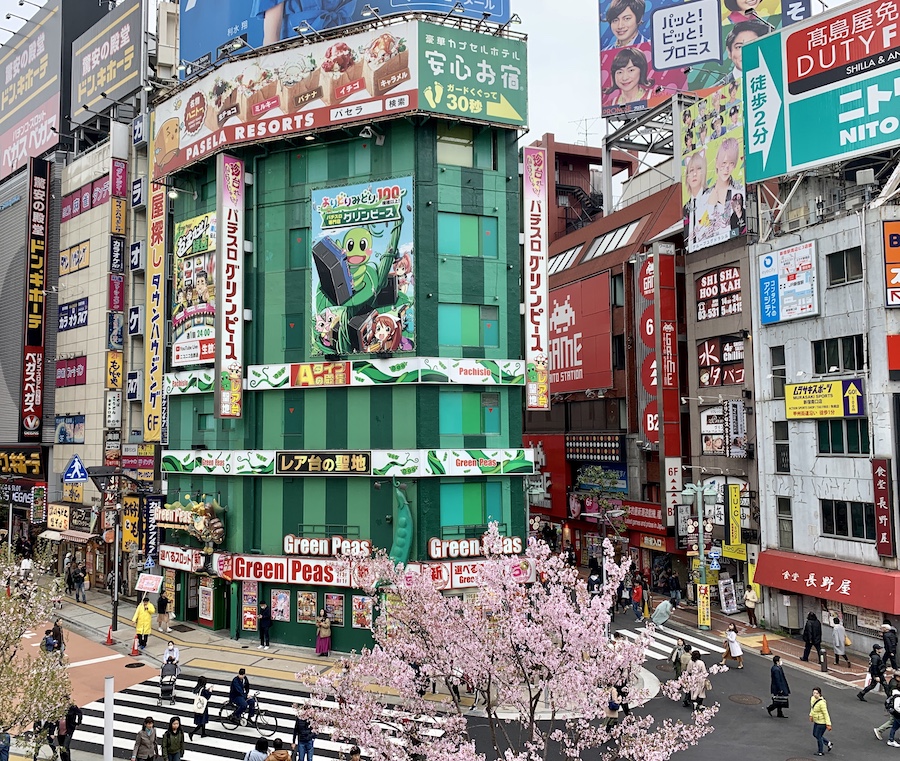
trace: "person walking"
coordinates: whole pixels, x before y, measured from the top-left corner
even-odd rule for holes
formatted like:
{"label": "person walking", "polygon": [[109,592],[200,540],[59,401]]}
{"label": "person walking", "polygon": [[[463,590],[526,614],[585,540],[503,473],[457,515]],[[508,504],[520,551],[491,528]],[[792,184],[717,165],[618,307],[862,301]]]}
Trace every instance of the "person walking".
{"label": "person walking", "polygon": [[675,605],[681,602],[682,598],[682,588],[680,580],[678,576],[674,571],[670,571],[668,579],[668,587],[670,598]]}
{"label": "person walking", "polygon": [[273,742],[273,749],[265,761],[290,761],[290,752],[284,748],[284,742],[279,738],[275,738]]}
{"label": "person walking", "polygon": [[153,717],[149,716],[145,718],[142,728],[137,733],[131,761],[153,761],[159,754],[159,741],[154,726],[154,721]]}
{"label": "person walking", "polygon": [[51,756],[55,757],[57,753],[55,742],[58,732],[58,722],[35,720],[33,728],[35,739],[35,743],[33,755],[33,761],[38,761],[40,751],[44,744],[49,745],[51,750]]}
{"label": "person walking", "polygon": [[788,707],[788,697],[790,694],[790,689],[781,662],[780,656],[773,656],[773,664],[770,670],[770,693],[772,696],[772,701],[766,710],[771,718],[773,710],[778,710],[776,714],[778,718],[788,718],[783,714],[783,709]]}
{"label": "person walking", "polygon": [[169,633],[171,630],[169,623],[170,618],[169,609],[170,602],[164,590],[158,597],[157,610],[157,627],[160,632]]}
{"label": "person walking", "polygon": [[826,702],[822,694],[821,688],[817,687],[812,689],[812,694],[810,700],[810,710],[809,717],[813,725],[812,735],[816,738],[818,750],[816,755],[823,756],[826,746],[829,752],[833,747],[833,743],[825,738],[825,732],[833,730]]}
{"label": "person walking", "polygon": [[725,665],[726,661],[730,659],[735,659],[738,663],[738,668],[743,670],[743,653],[742,648],[737,639],[737,633],[735,623],[730,623],[727,628],[721,665]]}
{"label": "person walking", "polygon": [[57,740],[59,747],[59,753],[60,761],[70,761],[71,757],[70,749],[74,733],[77,727],[82,724],[83,716],[81,709],[67,696],[69,703],[65,716],[59,720],[57,728]]}
{"label": "person walking", "polygon": [[756,606],[759,602],[759,598],[752,584],[748,584],[744,592],[744,604],[747,612],[749,625],[753,628],[757,628],[758,624],[755,611]]}
{"label": "person walking", "polygon": [[[291,761],[313,761],[314,757],[314,745],[315,735],[308,721],[298,714],[296,718],[292,736],[292,750]],[[293,706],[295,712],[299,711],[300,705],[295,703]]]}
{"label": "person walking", "polygon": [[272,624],[272,613],[267,603],[263,601],[260,605],[258,620],[258,626],[260,643],[258,649],[268,650],[270,646],[270,631]]}
{"label": "person walking", "polygon": [[331,622],[324,609],[320,609],[319,615],[316,621],[316,654],[323,658],[329,654],[331,647]]}
{"label": "person walking", "polygon": [[85,565],[82,563],[73,571],[72,578],[75,590],[75,596],[76,602],[86,603],[86,598],[84,586],[86,576]]}
{"label": "person walking", "polygon": [[[895,737],[897,731],[900,726],[900,688],[893,690],[885,702],[885,707],[889,714],[890,732],[887,744],[892,747],[900,747],[900,743],[896,742]],[[876,728],[875,733],[878,739],[882,739],[880,732]]]}
{"label": "person walking", "polygon": [[[681,665],[681,675],[683,675],[687,672],[692,660],[692,652],[691,645],[685,642],[684,647],[684,651],[680,657]],[[683,692],[683,698],[682,703],[683,707],[687,708],[691,706],[689,689]]]}
{"label": "person walking", "polygon": [[180,651],[173,641],[169,640],[167,646],[163,654],[161,659],[163,663],[168,663],[170,658],[174,664],[178,665],[180,660]]}
{"label": "person walking", "polygon": [[246,753],[244,761],[265,761],[268,756],[268,740],[265,738],[258,738],[254,747]]}
{"label": "person walking", "polygon": [[891,709],[893,706],[892,700],[895,690],[900,690],[900,681],[897,676],[896,672],[892,672],[891,677],[887,684],[887,693],[889,697],[885,701],[885,709],[888,713],[888,718],[883,724],[876,728],[873,728],[874,733],[879,740],[883,739],[882,733],[886,730],[890,729],[893,723],[893,713]]}
{"label": "person walking", "polygon": [[671,616],[678,603],[670,598],[665,598],[659,603],[650,620],[659,628],[663,628]]}
{"label": "person walking", "polygon": [[201,675],[197,680],[196,684],[193,690],[194,697],[193,704],[193,719],[194,727],[188,733],[190,740],[193,740],[194,733],[199,731],[201,738],[206,738],[206,726],[209,722],[209,702],[212,696],[212,692],[207,683],[207,678]]}
{"label": "person walking", "polygon": [[699,711],[703,706],[709,684],[708,677],[708,670],[701,658],[700,650],[694,650],[691,655],[691,662],[688,667],[687,672],[691,679],[690,698],[694,711]]}
{"label": "person walking", "polygon": [[866,687],[857,694],[857,698],[861,701],[866,703],[865,695],[880,684],[886,694],[889,694],[884,675],[886,668],[881,655],[882,645],[875,644],[869,655],[868,674],[871,677]]}
{"label": "person walking", "polygon": [[799,659],[808,663],[811,649],[815,646],[818,657],[821,657],[821,640],[822,630],[821,623],[818,619],[815,613],[809,611],[803,633],[803,640],[805,644],[803,656]]}
{"label": "person walking", "polygon": [[161,746],[164,761],[180,761],[185,749],[185,738],[179,717],[171,717],[166,731],[163,736]]}
{"label": "person walking", "polygon": [[70,559],[71,555],[70,553],[66,555],[67,560],[64,565],[64,573],[65,591],[67,595],[71,596],[74,592],[75,587],[74,578],[74,573],[77,567]]}
{"label": "person walking", "polygon": [[839,665],[840,657],[843,657],[848,668],[851,664],[846,653],[847,637],[845,628],[838,617],[833,617],[833,628],[832,635],[835,663],[835,665]]}
{"label": "person walking", "polygon": [[683,638],[678,637],[676,643],[669,655],[669,661],[673,666],[676,679],[680,679],[683,672],[681,658],[685,651],[685,643]]}
{"label": "person walking", "polygon": [[898,636],[896,628],[892,625],[889,619],[884,619],[882,626],[882,637],[884,644],[884,659],[886,663],[890,663],[891,668],[896,669],[898,668],[896,659],[898,643]]}
{"label": "person walking", "polygon": [[643,598],[643,589],[641,583],[638,579],[635,579],[631,593],[631,600],[632,610],[635,616],[635,622],[640,624],[643,620],[643,614],[642,610]]}
{"label": "person walking", "polygon": [[56,643],[55,649],[60,655],[60,657],[64,655],[65,651],[65,646],[64,635],[61,618],[57,617],[54,622],[51,632],[52,636]]}
{"label": "person walking", "polygon": [[152,630],[152,619],[155,612],[154,606],[149,602],[149,598],[144,597],[142,602],[138,605],[133,616],[132,620],[135,624],[135,630],[138,637],[139,645],[139,649],[143,650],[147,647],[148,638]]}

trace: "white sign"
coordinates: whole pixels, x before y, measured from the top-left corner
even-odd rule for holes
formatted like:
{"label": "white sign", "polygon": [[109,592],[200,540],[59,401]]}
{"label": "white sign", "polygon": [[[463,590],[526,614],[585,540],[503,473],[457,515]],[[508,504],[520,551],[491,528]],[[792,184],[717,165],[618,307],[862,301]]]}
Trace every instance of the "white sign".
{"label": "white sign", "polygon": [[164,577],[162,576],[145,573],[141,573],[135,586],[136,591],[152,593],[159,593]]}
{"label": "white sign", "polygon": [[548,278],[548,173],[546,148],[524,147],[523,152],[524,169],[523,188],[523,214],[525,222],[524,257],[526,385],[526,408],[530,410],[550,410],[549,381],[549,318],[550,312]]}
{"label": "white sign", "polygon": [[67,484],[84,483],[88,481],[88,473],[82,461],[77,454],[74,454],[68,464],[63,476],[63,483]]}
{"label": "white sign", "polygon": [[681,462],[680,457],[665,457],[666,481],[665,485],[666,493],[666,509],[663,518],[663,522],[665,526],[675,526],[677,508],[682,502],[683,480]]}
{"label": "white sign", "polygon": [[759,255],[759,284],[760,322],[765,325],[816,315],[819,311],[817,283],[817,255],[815,241],[801,243],[787,248]]}
{"label": "white sign", "polygon": [[659,8],[651,15],[652,36],[653,68],[659,71],[695,65],[703,62],[712,61],[718,62],[722,60],[719,18],[719,0],[698,0]]}
{"label": "white sign", "polygon": [[116,391],[106,391],[105,418],[105,428],[117,428],[121,427],[122,421],[122,391],[114,390]]}
{"label": "white sign", "polygon": [[168,545],[161,545],[159,548],[159,563],[162,567],[193,572],[198,570],[204,566],[204,556],[201,550],[194,548],[186,548]]}

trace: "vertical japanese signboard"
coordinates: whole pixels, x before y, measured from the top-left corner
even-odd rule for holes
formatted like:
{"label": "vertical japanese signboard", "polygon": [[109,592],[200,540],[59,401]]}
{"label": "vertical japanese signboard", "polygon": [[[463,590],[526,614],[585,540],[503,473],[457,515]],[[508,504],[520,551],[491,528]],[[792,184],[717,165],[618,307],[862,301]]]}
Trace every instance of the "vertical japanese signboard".
{"label": "vertical japanese signboard", "polygon": [[163,509],[163,495],[145,495],[143,499],[142,519],[143,523],[143,544],[144,554],[147,559],[148,567],[153,568],[153,563],[159,554],[159,535],[157,523],[159,511]]}
{"label": "vertical japanese signboard", "polygon": [[883,247],[885,271],[885,306],[894,307],[900,306],[900,221],[891,220],[883,222]]}
{"label": "vertical japanese signboard", "polygon": [[218,223],[216,269],[215,282],[221,284],[217,299],[215,341],[215,417],[220,418],[241,418],[243,399],[243,324],[244,190],[245,186],[244,161],[222,153],[217,160],[217,217]]}
{"label": "vertical japanese signboard", "polygon": [[145,329],[144,334],[145,338],[143,422],[143,440],[149,443],[161,443],[163,422],[163,355],[165,324],[165,249],[166,187],[161,184],[151,184],[150,210],[148,216],[148,259],[146,265]]}
{"label": "vertical japanese signboard", "polygon": [[658,368],[655,339],[656,327],[656,320],[654,312],[655,261],[652,254],[636,268],[634,281],[635,285],[635,330],[641,341],[635,345],[636,360],[638,364],[640,380],[637,391],[639,414],[639,426],[642,440],[648,444],[658,444],[660,439],[659,434],[659,420],[657,395],[658,379]]}
{"label": "vertical japanese signboard", "polygon": [[525,235],[524,279],[525,295],[526,409],[531,410],[550,410],[549,386],[549,297],[547,263],[548,243],[548,180],[546,162],[546,152],[545,148],[525,147],[523,151],[524,169],[523,192]]}
{"label": "vertical japanese signboard", "polygon": [[873,486],[876,526],[876,546],[879,557],[895,557],[891,498],[890,459],[872,459]]}
{"label": "vertical japanese signboard", "polygon": [[727,489],[727,502],[728,506],[727,517],[728,534],[729,538],[728,545],[736,545],[741,543],[741,488],[740,484],[728,484]]}
{"label": "vertical japanese signboard", "polygon": [[31,159],[29,179],[28,211],[26,305],[19,440],[23,442],[41,442],[42,430],[44,378],[44,350],[46,326],[45,301],[47,262],[49,181],[50,173],[49,163],[42,159]]}
{"label": "vertical japanese signboard", "polygon": [[678,504],[682,503],[682,486],[679,381],[675,245],[670,243],[654,243],[653,249],[656,272],[654,291],[655,352],[658,361],[657,386],[656,392],[662,451],[665,467],[665,501],[664,522],[666,526],[674,526]]}

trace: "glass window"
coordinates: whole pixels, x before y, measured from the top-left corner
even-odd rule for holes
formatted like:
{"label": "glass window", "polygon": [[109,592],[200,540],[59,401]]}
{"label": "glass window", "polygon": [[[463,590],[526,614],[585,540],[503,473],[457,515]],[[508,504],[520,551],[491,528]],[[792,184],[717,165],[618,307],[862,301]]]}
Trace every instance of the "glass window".
{"label": "glass window", "polygon": [[438,254],[446,256],[462,256],[498,258],[498,219],[493,217],[438,212]]}
{"label": "glass window", "polygon": [[864,370],[866,365],[864,340],[862,334],[857,334],[838,338],[830,338],[813,342],[815,373],[819,375]]}
{"label": "glass window", "polygon": [[777,421],[773,423],[773,431],[775,443],[775,470],[779,473],[790,473],[790,456],[789,429],[787,421]]}
{"label": "glass window", "polygon": [[869,436],[867,419],[844,419],[822,420],[817,421],[817,428],[818,450],[819,454],[838,455],[865,455],[869,453]]}
{"label": "glass window", "polygon": [[624,370],[626,366],[626,342],[624,334],[612,335],[612,358],[614,370]]}
{"label": "glass window", "polygon": [[820,503],[822,516],[822,534],[827,535],[867,541],[875,541],[876,535],[875,506],[871,503],[838,500],[822,499]]}
{"label": "glass window", "polygon": [[791,498],[778,496],[777,499],[777,509],[779,540],[779,547],[783,549],[793,549],[793,527]]}
{"label": "glass window", "polygon": [[501,431],[500,397],[498,393],[483,393],[475,391],[463,391],[456,389],[441,389],[439,393],[439,426],[441,435],[498,435]]}
{"label": "glass window", "polygon": [[495,348],[499,346],[499,307],[486,305],[454,304],[441,303],[438,307],[438,328],[439,344],[446,346],[459,346]]}
{"label": "glass window", "polygon": [[468,479],[462,483],[441,483],[440,488],[440,526],[449,530],[443,533],[446,538],[460,538],[469,536],[474,528],[476,531],[493,519],[502,522],[503,509],[502,504],[502,490],[500,482],[472,479]]}
{"label": "glass window", "polygon": [[308,228],[298,228],[289,230],[289,255],[288,268],[292,270],[310,268],[309,256],[310,248],[309,244]]}
{"label": "glass window", "polygon": [[783,345],[770,347],[770,359],[772,371],[772,386],[773,398],[777,399],[781,399],[785,398],[786,371],[785,352],[785,348]]}
{"label": "glass window", "polygon": [[474,131],[473,126],[443,121],[437,121],[437,163],[463,167],[474,167]]}
{"label": "glass window", "polygon": [[625,296],[624,273],[613,274],[610,280],[611,296],[611,305],[614,307],[621,307],[625,306]]}
{"label": "glass window", "polygon": [[862,280],[862,248],[858,246],[827,255],[827,262],[829,286],[841,285]]}
{"label": "glass window", "polygon": [[197,427],[199,431],[211,431],[215,429],[215,419],[213,414],[201,413],[197,415]]}

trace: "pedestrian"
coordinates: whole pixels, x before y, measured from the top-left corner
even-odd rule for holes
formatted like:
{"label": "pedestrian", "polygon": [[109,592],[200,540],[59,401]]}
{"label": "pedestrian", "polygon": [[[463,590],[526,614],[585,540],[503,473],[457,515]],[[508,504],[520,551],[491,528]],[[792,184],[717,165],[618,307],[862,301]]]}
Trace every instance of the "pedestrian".
{"label": "pedestrian", "polygon": [[[307,719],[300,717],[299,712],[296,718],[292,736],[292,753],[291,757],[292,761],[313,761],[314,757],[314,746],[315,734]],[[296,713],[299,711],[300,705],[296,703],[292,705]]]}
{"label": "pedestrian", "polygon": [[86,575],[86,571],[83,563],[77,566],[72,575],[72,580],[74,585],[76,602],[86,603],[86,598],[84,586]]}
{"label": "pedestrian", "polygon": [[622,697],[614,686],[611,688],[609,698],[603,708],[603,725],[609,731],[619,724],[619,715],[621,711],[621,707]]}
{"label": "pedestrian", "polygon": [[669,598],[665,598],[659,603],[650,620],[659,628],[663,628],[673,613],[677,606],[677,602]]}
{"label": "pedestrian", "polygon": [[889,713],[889,718],[881,725],[873,730],[876,736],[879,740],[883,739],[882,735],[883,731],[890,729],[893,722],[893,715],[891,711],[892,704],[891,700],[895,690],[900,690],[900,681],[897,676],[896,671],[892,670],[890,679],[887,684],[888,691],[887,693],[888,697],[885,701],[885,710]]}
{"label": "pedestrian", "polygon": [[725,665],[726,660],[733,659],[737,661],[739,669],[743,669],[743,653],[742,648],[737,639],[737,633],[735,623],[730,623],[727,628],[721,665]]}
{"label": "pedestrian", "polygon": [[265,761],[290,761],[290,752],[284,748],[284,742],[279,738],[275,738],[273,742],[273,749]]}
{"label": "pedestrian", "polygon": [[354,745],[350,748],[349,753],[349,761],[360,761],[361,757],[361,752],[359,746]]}
{"label": "pedestrian", "polygon": [[835,661],[835,665],[839,665],[840,658],[842,655],[848,668],[851,664],[847,655],[846,656],[847,637],[845,629],[839,618],[835,616],[833,619],[833,629],[832,636]]}
{"label": "pedestrian", "polygon": [[0,761],[9,761],[9,753],[11,745],[11,736],[8,731],[0,732]]}
{"label": "pedestrian", "polygon": [[621,612],[625,612],[629,606],[630,602],[630,586],[626,585],[625,578],[619,584],[616,597],[616,603]]}
{"label": "pedestrian", "polygon": [[631,595],[631,600],[632,610],[635,616],[635,622],[640,624],[643,620],[642,604],[643,600],[643,589],[640,581],[636,579],[633,585]]}
{"label": "pedestrian", "polygon": [[323,658],[329,654],[331,647],[331,622],[324,609],[320,609],[318,617],[316,621],[316,654]]}
{"label": "pedestrian", "polygon": [[149,716],[145,718],[142,729],[138,731],[131,759],[133,761],[154,761],[159,754],[159,741],[154,726],[154,721],[153,717]]}
{"label": "pedestrian", "polygon": [[872,650],[869,655],[869,662],[867,672],[867,683],[863,690],[857,694],[857,698],[862,702],[866,702],[865,695],[870,691],[874,689],[880,684],[884,690],[885,694],[889,694],[884,675],[886,668],[881,655],[882,645],[874,644]]}
{"label": "pedestrian", "polygon": [[154,606],[149,602],[149,598],[144,597],[142,602],[138,605],[132,619],[135,624],[135,629],[139,642],[139,649],[143,650],[147,647],[148,638],[152,630],[152,618],[155,612]]}
{"label": "pedestrian", "polygon": [[250,683],[245,668],[240,668],[237,675],[233,678],[230,686],[229,701],[237,708],[230,718],[233,721],[240,723],[242,714],[246,709],[248,712],[248,720],[252,719],[255,709],[255,699],[250,696]]}
{"label": "pedestrian", "polygon": [[159,631],[167,633],[171,632],[169,625],[169,621],[170,617],[169,610],[170,601],[167,596],[165,590],[159,595],[157,606],[157,627]]}
{"label": "pedestrian", "polygon": [[803,640],[805,644],[803,655],[800,660],[808,662],[811,649],[815,647],[818,655],[821,660],[821,640],[822,630],[821,623],[818,619],[815,613],[809,611],[803,633]]}
{"label": "pedestrian", "polygon": [[711,686],[708,679],[708,670],[701,658],[700,650],[694,650],[691,655],[691,662],[687,669],[687,673],[691,678],[690,697],[691,702],[694,711],[699,711],[703,706],[707,691]]}
{"label": "pedestrian", "polygon": [[65,649],[64,633],[62,625],[62,619],[58,616],[54,621],[51,631],[53,637],[56,642],[56,651],[60,653],[60,656],[64,655]]}
{"label": "pedestrian", "polygon": [[59,747],[59,751],[60,761],[70,761],[71,758],[70,749],[74,733],[77,727],[82,724],[83,716],[81,709],[67,695],[66,699],[68,703],[66,713],[59,721],[57,727],[57,740]]}
{"label": "pedestrian", "polygon": [[670,598],[676,605],[681,602],[682,596],[682,588],[680,580],[678,576],[674,571],[670,571],[668,579],[668,587]]}
{"label": "pedestrian", "polygon": [[44,744],[49,745],[52,752],[51,756],[56,757],[56,750],[55,739],[57,735],[57,722],[49,721],[35,720],[33,730],[34,728],[35,743],[33,755],[33,761],[38,761],[40,751]]}
{"label": "pedestrian", "polygon": [[46,653],[54,653],[57,649],[57,642],[52,633],[52,629],[46,629],[40,644],[40,649]]}
{"label": "pedestrian", "polygon": [[70,596],[74,593],[75,586],[74,579],[74,573],[77,568],[71,560],[71,553],[66,555],[66,561],[64,565],[65,593]]}
{"label": "pedestrian", "polygon": [[757,628],[758,624],[755,611],[756,606],[759,602],[759,598],[752,584],[748,584],[744,592],[744,604],[747,612],[749,625],[753,628]]}
{"label": "pedestrian", "polygon": [[180,651],[173,641],[169,640],[167,646],[162,656],[162,662],[167,663],[170,659],[174,664],[179,664],[180,656]]}
{"label": "pedestrian", "polygon": [[270,646],[270,631],[272,624],[272,613],[267,603],[263,601],[260,605],[258,620],[258,626],[260,643],[258,649],[268,650]]}
{"label": "pedestrian", "polygon": [[265,761],[268,756],[268,740],[265,738],[257,738],[254,748],[248,751],[243,761]]}
{"label": "pedestrian", "polygon": [[781,662],[780,656],[773,656],[773,664],[770,670],[770,688],[772,697],[772,701],[766,710],[771,718],[773,710],[778,710],[776,714],[778,718],[787,718],[782,711],[789,706],[788,696],[790,695],[790,689]]}
{"label": "pedestrian", "polygon": [[683,638],[679,637],[669,655],[669,661],[673,666],[676,680],[680,678],[682,673],[681,658],[684,652],[684,648],[685,644]]}
{"label": "pedestrian", "polygon": [[821,688],[817,687],[812,690],[810,702],[810,712],[809,717],[813,725],[812,733],[817,742],[818,752],[815,754],[823,757],[825,748],[831,751],[833,747],[833,743],[824,737],[826,731],[832,731],[831,722],[826,702],[822,694]]}
{"label": "pedestrian", "polygon": [[882,636],[884,644],[884,659],[887,664],[888,661],[893,669],[897,669],[897,662],[896,658],[898,643],[898,636],[896,628],[892,625],[889,619],[884,619],[882,626]]}
{"label": "pedestrian", "polygon": [[180,761],[185,749],[185,741],[184,732],[179,718],[173,716],[170,720],[166,731],[163,736],[161,745],[163,757],[163,761]]}
{"label": "pedestrian", "polygon": [[206,726],[209,722],[209,702],[212,696],[212,692],[207,683],[206,677],[201,675],[197,680],[196,684],[193,690],[194,697],[193,704],[193,719],[194,727],[189,731],[188,736],[192,741],[194,733],[199,731],[201,738],[206,738]]}
{"label": "pedestrian", "polygon": [[[692,660],[692,649],[690,644],[686,643],[685,642],[682,655],[680,656],[681,668],[680,672],[682,676],[687,672]],[[682,703],[683,707],[687,708],[691,706],[689,689],[683,692],[683,698]]]}
{"label": "pedestrian", "polygon": [[72,560],[72,554],[71,550],[66,552],[62,565],[62,570],[65,577],[66,575],[66,589],[67,593],[71,593],[69,589],[68,580],[69,572]]}
{"label": "pedestrian", "polygon": [[576,566],[576,555],[575,551],[572,546],[571,541],[567,540],[564,552],[564,559],[567,565],[572,566]]}
{"label": "pedestrian", "polygon": [[874,729],[874,732],[880,741],[882,738],[882,731],[889,726],[890,730],[889,739],[887,744],[892,747],[900,747],[900,743],[896,742],[895,737],[897,731],[900,726],[900,688],[896,688],[891,692],[889,697],[885,701],[885,708],[888,712],[889,716],[889,720],[879,728]]}
{"label": "pedestrian", "polygon": [[652,596],[649,582],[642,576],[640,577],[642,589],[642,618],[649,618],[652,604]]}

